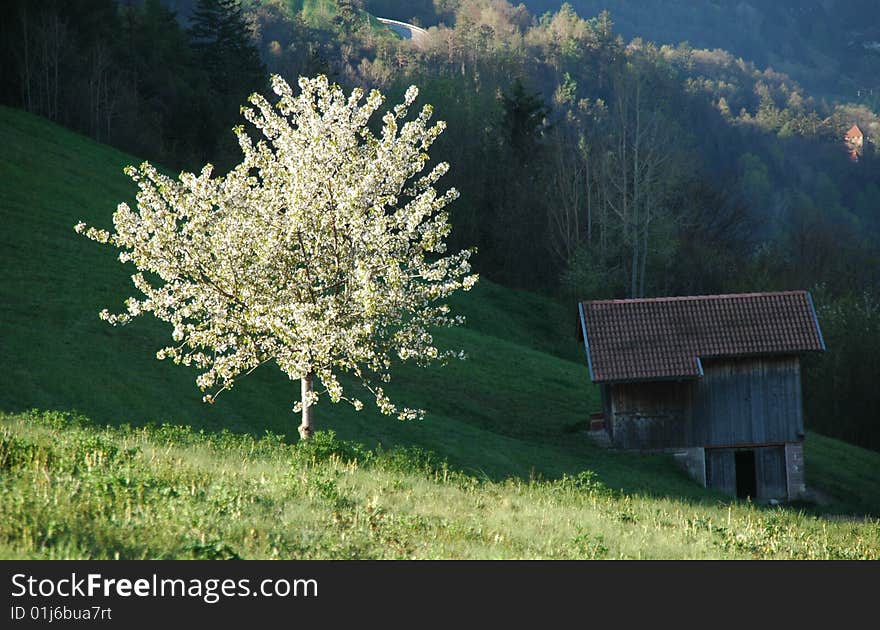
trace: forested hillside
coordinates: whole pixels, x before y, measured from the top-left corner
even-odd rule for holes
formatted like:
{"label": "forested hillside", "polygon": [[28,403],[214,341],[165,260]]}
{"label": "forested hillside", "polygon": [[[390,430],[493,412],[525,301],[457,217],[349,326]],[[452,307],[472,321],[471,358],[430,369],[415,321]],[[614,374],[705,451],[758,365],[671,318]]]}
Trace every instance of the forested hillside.
{"label": "forested hillside", "polygon": [[[607,9],[614,15],[620,32],[628,39],[639,37],[663,43],[689,42],[695,48],[726,49],[737,56],[791,75],[814,93],[830,99],[859,100],[876,108],[880,98],[880,15],[874,0],[708,0],[697,3],[686,0],[570,0],[569,4],[582,15],[591,15]],[[559,9],[562,0],[524,0],[524,4],[536,15]]]}
{"label": "forested hillside", "polygon": [[[880,16],[873,0],[706,0],[699,2],[687,0],[568,0],[567,4],[582,16],[593,16],[606,9],[614,16],[618,31],[628,40],[639,38],[665,44],[686,42],[697,49],[725,49],[736,56],[790,75],[816,94],[831,100],[859,101],[875,108],[880,101]],[[365,6],[378,14],[427,25],[454,24],[455,13],[453,8],[463,4],[456,0],[417,0],[410,2],[395,0],[366,0]],[[523,0],[522,5],[535,16],[556,12],[566,3],[562,0]]]}
{"label": "forested hillside", "polygon": [[[477,246],[476,269],[498,283],[537,291],[570,307],[575,298],[646,296],[784,289],[812,289],[829,351],[807,369],[806,402],[808,423],[824,432],[880,449],[880,431],[870,420],[880,401],[880,369],[872,359],[880,350],[880,160],[874,154],[880,123],[869,101],[829,101],[816,84],[830,59],[839,61],[840,94],[846,94],[872,66],[870,29],[878,10],[865,3],[801,3],[804,12],[793,11],[794,3],[705,3],[686,20],[684,2],[651,3],[605,2],[612,12],[597,13],[592,2],[511,4],[503,0],[457,0],[428,2],[232,0],[145,2],[19,0],[3,5],[2,100],[173,168],[198,168],[209,159],[222,169],[237,160],[237,147],[229,129],[240,122],[238,107],[252,90],[265,90],[267,71],[289,78],[325,72],[344,86],[380,87],[395,100],[413,82],[448,126],[432,154],[452,164],[447,180],[463,193],[453,208],[453,248]],[[416,46],[370,20],[369,13],[431,24],[429,39]],[[834,57],[831,45],[858,20],[861,49],[843,47],[853,58]],[[867,137],[864,148],[852,156],[842,137],[856,123]],[[681,30],[666,36],[664,24]],[[750,15],[755,28],[740,27]]]}

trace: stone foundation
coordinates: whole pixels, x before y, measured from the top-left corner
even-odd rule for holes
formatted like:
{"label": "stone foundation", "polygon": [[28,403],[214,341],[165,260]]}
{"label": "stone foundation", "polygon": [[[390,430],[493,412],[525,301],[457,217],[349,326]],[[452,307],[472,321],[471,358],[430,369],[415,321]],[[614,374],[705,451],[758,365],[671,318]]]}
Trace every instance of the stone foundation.
{"label": "stone foundation", "polygon": [[673,454],[675,461],[696,481],[705,488],[707,484],[705,456],[705,449],[701,447],[694,447],[676,451]]}
{"label": "stone foundation", "polygon": [[806,493],[804,467],[803,442],[794,442],[785,444],[785,454],[787,477],[788,500],[797,500],[803,498]]}

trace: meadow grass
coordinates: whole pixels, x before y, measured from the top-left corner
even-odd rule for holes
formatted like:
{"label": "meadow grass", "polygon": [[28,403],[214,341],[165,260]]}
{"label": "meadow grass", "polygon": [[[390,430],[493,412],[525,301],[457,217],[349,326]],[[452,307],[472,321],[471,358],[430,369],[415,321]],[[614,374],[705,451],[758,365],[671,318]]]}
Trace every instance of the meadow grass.
{"label": "meadow grass", "polygon": [[[308,462],[294,445],[298,388],[269,365],[247,377],[210,407],[202,403],[192,370],[155,360],[155,351],[167,343],[170,331],[155,320],[143,318],[123,328],[112,328],[96,317],[101,308],[116,310],[133,290],[128,277],[135,269],[119,264],[112,251],[73,233],[77,220],[106,228],[118,201],[131,201],[135,188],[121,168],[138,160],[22,112],[0,107],[0,264],[5,271],[0,284],[0,408],[3,434],[0,556],[7,557],[268,557],[545,557],[761,557],[872,556],[865,546],[876,538],[876,522],[821,519],[824,514],[880,515],[880,455],[810,434],[805,452],[808,485],[822,492],[822,502],[770,510],[740,503],[699,487],[665,456],[610,452],[593,446],[583,433],[589,413],[599,408],[598,391],[589,381],[572,306],[482,280],[474,291],[452,299],[454,311],[467,315],[467,327],[438,331],[440,346],[466,350],[469,359],[424,370],[402,365],[387,390],[399,403],[428,409],[425,421],[399,422],[368,407],[361,414],[344,405],[320,404],[316,410],[318,428],[335,432],[331,449],[361,449],[356,457]],[[778,549],[757,545],[758,533],[779,526]],[[416,453],[444,463],[415,473],[408,459]],[[823,525],[834,531],[830,548],[820,546]],[[74,422],[59,412],[75,410],[91,421]],[[405,454],[398,469],[388,463],[391,452]]]}
{"label": "meadow grass", "polygon": [[497,482],[457,472],[433,453],[417,448],[368,449],[359,443],[340,440],[329,432],[319,433],[312,444],[288,445],[280,437],[198,432],[186,427],[97,427],[71,414],[33,412],[0,417],[0,513],[0,555],[9,558],[469,558],[608,558],[729,558],[880,559],[880,524],[877,520],[832,521],[791,509],[762,507],[747,503],[701,502],[624,493],[610,488],[591,470],[549,481],[512,477]]}

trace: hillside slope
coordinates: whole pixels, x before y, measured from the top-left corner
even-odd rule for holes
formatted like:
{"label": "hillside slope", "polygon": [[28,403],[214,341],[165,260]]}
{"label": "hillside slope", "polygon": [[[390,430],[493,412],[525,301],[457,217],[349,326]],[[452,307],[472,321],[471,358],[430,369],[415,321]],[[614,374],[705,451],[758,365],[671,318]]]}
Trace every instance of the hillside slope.
{"label": "hillside slope", "polygon": [[[584,18],[596,17],[603,10],[609,11],[616,30],[628,41],[637,37],[660,45],[686,42],[697,48],[722,49],[764,68],[769,66],[779,72],[785,72],[814,94],[829,99],[863,103],[876,109],[880,98],[880,87],[876,79],[880,64],[880,12],[874,0],[704,0],[700,2],[688,0],[564,0],[508,0],[512,7],[523,4],[536,19],[567,4]],[[459,3],[440,3],[429,0],[366,0],[366,8],[378,15],[428,25],[455,22],[451,8]]]}
{"label": "hillside slope", "polygon": [[[117,308],[132,290],[128,277],[132,270],[119,264],[111,251],[74,234],[73,225],[79,220],[106,227],[117,202],[130,199],[134,187],[120,169],[135,159],[19,111],[0,108],[0,208],[4,229],[0,233],[0,263],[5,271],[0,287],[0,349],[4,372],[0,381],[1,469],[10,472],[4,483],[25,493],[45,462],[39,444],[50,443],[60,451],[47,457],[58,462],[85,456],[79,445],[110,439],[105,452],[124,453],[131,438],[149,452],[167,431],[113,432],[102,438],[99,429],[68,426],[83,433],[79,438],[36,416],[16,416],[27,409],[78,410],[99,425],[183,424],[206,431],[206,436],[190,439],[175,457],[201,470],[195,476],[208,484],[213,465],[228,471],[236,454],[215,453],[216,462],[204,464],[202,449],[220,429],[259,436],[267,432],[292,436],[297,419],[291,410],[299,389],[268,366],[256,372],[212,406],[202,404],[193,371],[155,360],[154,353],[169,334],[156,321],[140,320],[125,328],[111,328],[97,318],[98,310]],[[476,485],[460,501],[500,500],[505,479],[555,479],[587,475],[612,491],[615,511],[638,499],[642,510],[677,510],[685,523],[695,508],[708,520],[722,518],[733,501],[697,487],[666,457],[613,453],[593,447],[582,434],[585,419],[598,405],[596,388],[590,386],[569,310],[547,298],[482,282],[472,293],[456,299],[454,308],[468,316],[468,327],[441,332],[442,343],[468,351],[469,360],[431,369],[401,369],[389,390],[402,402],[427,408],[428,416],[423,422],[403,423],[369,409],[357,414],[344,405],[321,404],[317,409],[318,427],[370,448],[402,446],[427,448]],[[828,495],[825,504],[799,506],[811,512],[845,511],[880,515],[880,455],[812,435],[807,442],[808,482]],[[55,521],[60,504],[38,506],[48,496],[25,496],[18,509],[31,504],[38,527]],[[59,546],[37,553],[12,542],[2,555],[65,555]],[[551,549],[526,547],[499,555],[552,556]],[[85,474],[82,463],[61,470],[54,493],[62,492],[64,475]],[[152,460],[139,458],[134,472],[142,476],[167,474],[150,468]],[[685,546],[672,554],[652,549],[653,556],[703,556]],[[807,517],[788,507],[779,512],[789,525]],[[271,458],[289,457],[289,447],[273,442]],[[144,547],[139,553],[185,555],[179,550]],[[856,532],[859,537],[876,535],[876,523],[869,521]],[[542,487],[539,501],[552,501],[553,483]],[[483,498],[475,488],[482,484],[491,490]],[[406,497],[418,496],[419,481]],[[321,514],[299,515],[320,522]],[[576,514],[564,516],[574,528]],[[356,492],[372,493],[369,483]],[[429,494],[447,492],[432,485]],[[630,557],[633,546],[617,554]],[[449,551],[435,548],[427,556]],[[75,555],[89,554],[81,545]]]}
{"label": "hillside slope", "polygon": [[[127,327],[111,328],[96,317],[101,308],[117,309],[133,290],[128,277],[134,268],[120,266],[113,252],[73,233],[77,220],[108,228],[117,202],[131,199],[134,188],[121,169],[137,160],[16,110],[2,109],[0,165],[5,182],[17,182],[0,190],[6,229],[0,233],[0,261],[8,272],[0,288],[3,355],[7,368],[0,390],[0,407],[11,412],[31,408],[76,409],[99,423],[175,422],[208,429],[293,434],[298,419],[291,410],[299,388],[268,366],[247,378],[212,406],[204,405],[194,382],[196,372],[154,359],[156,349],[166,343],[168,332],[154,320],[139,320]],[[510,291],[483,281],[472,295],[458,299],[454,306],[470,318],[469,328],[438,333],[443,343],[466,350],[469,360],[427,370],[404,368],[388,389],[403,403],[425,407],[430,414],[424,422],[406,424],[369,410],[356,414],[349,406],[322,404],[316,409],[318,428],[335,428],[341,436],[376,443],[413,443],[447,452],[458,464],[493,475],[538,473],[552,475],[579,468],[585,445],[570,446],[566,429],[577,426],[596,406],[596,392],[587,382],[571,314],[557,304],[525,292]],[[531,452],[534,439],[559,450],[539,456]]]}
{"label": "hillside slope", "polygon": [[[817,95],[854,102],[865,96],[864,103],[876,107],[877,101],[868,90],[880,93],[876,77],[880,64],[880,13],[875,2],[868,0],[715,0],[696,3],[685,0],[644,0],[636,3],[623,0],[569,0],[569,4],[583,17],[595,16],[602,10],[609,10],[617,29],[628,40],[637,37],[663,44],[686,41],[696,48],[721,48],[763,67],[786,73]],[[560,0],[525,0],[524,4],[536,15],[557,10],[564,3]]]}

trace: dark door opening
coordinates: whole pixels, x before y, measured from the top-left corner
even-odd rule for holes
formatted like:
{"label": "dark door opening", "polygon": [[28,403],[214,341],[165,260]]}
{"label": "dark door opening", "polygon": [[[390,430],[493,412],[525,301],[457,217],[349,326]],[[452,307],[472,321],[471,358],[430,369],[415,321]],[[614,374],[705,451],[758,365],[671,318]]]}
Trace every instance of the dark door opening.
{"label": "dark door opening", "polygon": [[752,450],[735,451],[736,497],[743,499],[750,497],[755,498],[757,495],[757,486],[755,452]]}

